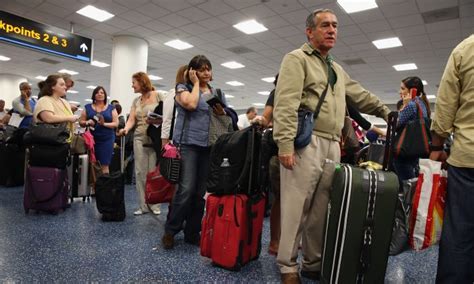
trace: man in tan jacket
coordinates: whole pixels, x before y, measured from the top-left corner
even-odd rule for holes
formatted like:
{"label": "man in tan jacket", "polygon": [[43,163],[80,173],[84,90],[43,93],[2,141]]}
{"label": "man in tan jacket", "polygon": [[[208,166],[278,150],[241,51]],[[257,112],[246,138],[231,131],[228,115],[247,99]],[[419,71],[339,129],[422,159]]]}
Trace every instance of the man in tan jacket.
{"label": "man in tan jacket", "polygon": [[[329,50],[334,47],[337,37],[338,20],[332,10],[324,9],[315,11],[308,16],[306,23],[306,34],[308,41],[302,47],[287,54],[284,58],[280,68],[279,79],[276,90],[274,114],[274,137],[278,145],[281,177],[281,236],[277,259],[283,283],[300,283],[297,259],[299,245],[302,239],[302,249],[303,255],[301,275],[318,281],[320,276],[323,229],[329,196],[329,190],[334,170],[334,163],[325,162],[329,160],[339,162],[340,158],[339,140],[344,121],[346,106],[346,97],[359,111],[387,119],[389,109],[374,95],[366,90],[357,82],[351,79],[341,66],[332,61]],[[297,112],[301,107],[315,111],[319,98],[327,87],[327,93],[314,126],[310,144],[300,150],[295,150],[294,143],[297,127]]]}
{"label": "man in tan jacket", "polygon": [[452,52],[449,58],[439,86],[434,118],[431,125],[432,135],[432,142],[430,160],[446,161],[447,156],[443,149],[444,140],[453,133],[454,139],[447,162],[448,166],[448,177],[446,205],[439,249],[439,256],[436,283],[474,283],[474,211],[472,207],[474,203],[474,67],[474,34],[461,42]]}

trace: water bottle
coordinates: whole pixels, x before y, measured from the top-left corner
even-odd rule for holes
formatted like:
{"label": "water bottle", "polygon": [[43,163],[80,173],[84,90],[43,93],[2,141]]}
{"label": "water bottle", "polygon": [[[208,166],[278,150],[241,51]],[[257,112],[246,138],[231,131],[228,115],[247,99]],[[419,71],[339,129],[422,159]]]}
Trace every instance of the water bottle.
{"label": "water bottle", "polygon": [[223,158],[223,160],[220,166],[221,170],[221,183],[220,181],[221,188],[226,192],[224,193],[228,193],[226,189],[229,188],[229,187],[231,183],[231,169],[230,167],[231,165],[228,159],[229,158]]}

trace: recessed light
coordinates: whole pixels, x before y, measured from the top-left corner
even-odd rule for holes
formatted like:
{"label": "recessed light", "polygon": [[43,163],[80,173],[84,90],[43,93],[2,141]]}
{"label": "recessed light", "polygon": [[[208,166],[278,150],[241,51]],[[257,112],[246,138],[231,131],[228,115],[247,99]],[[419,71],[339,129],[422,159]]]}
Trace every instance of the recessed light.
{"label": "recessed light", "polygon": [[422,80],[422,84],[424,85],[428,85],[427,81],[426,80]]}
{"label": "recessed light", "polygon": [[245,67],[244,65],[235,61],[230,61],[228,62],[222,63],[221,65],[228,68],[232,69],[236,69]]}
{"label": "recessed light", "polygon": [[92,102],[92,99],[85,99],[84,101],[88,102]]}
{"label": "recessed light", "polygon": [[337,0],[337,2],[348,14],[362,11],[371,9],[376,8],[378,7],[375,1],[376,0]]}
{"label": "recessed light", "polygon": [[91,5],[87,5],[87,6],[75,12],[77,13],[90,18],[97,21],[102,22],[114,17],[114,15],[105,10],[99,9]]}
{"label": "recessed light", "polygon": [[416,70],[417,68],[416,64],[412,63],[407,63],[409,64],[403,64],[393,65],[393,68],[397,71],[403,71],[412,70]]}
{"label": "recessed light", "polygon": [[229,81],[225,83],[228,84],[232,86],[243,86],[244,84],[240,82],[236,81]]}
{"label": "recessed light", "polygon": [[228,99],[235,98],[233,97],[235,96],[226,94],[225,97],[227,99]]}
{"label": "recessed light", "polygon": [[262,78],[260,79],[266,82],[273,83],[275,79],[275,77],[264,77],[266,78]]}
{"label": "recessed light", "polygon": [[245,33],[246,34],[253,34],[262,32],[268,30],[264,25],[260,23],[255,20],[247,20],[249,21],[244,21],[237,24],[233,25],[233,27]]}
{"label": "recessed light", "polygon": [[69,101],[71,100],[67,101],[71,104],[78,105],[80,104],[80,102],[74,101]]}
{"label": "recessed light", "polygon": [[111,65],[103,62],[97,61],[93,61],[92,60],[91,65],[102,68],[110,66]]}
{"label": "recessed light", "polygon": [[34,95],[30,97],[33,97],[31,98],[38,99],[38,96],[36,95]]}
{"label": "recessed light", "polygon": [[252,105],[259,107],[265,106],[265,104],[263,103],[253,103]]}
{"label": "recessed light", "polygon": [[97,86],[90,85],[85,88],[91,89],[95,89]]}
{"label": "recessed light", "polygon": [[228,107],[233,108],[235,107],[232,105],[228,105]]}
{"label": "recessed light", "polygon": [[186,42],[182,41],[178,39],[170,41],[169,41],[164,44],[171,47],[172,47],[179,50],[183,50],[188,49],[193,47],[194,46]]}
{"label": "recessed light", "polygon": [[436,99],[436,96],[434,95],[427,95],[427,99]]}
{"label": "recessed light", "polygon": [[149,79],[152,80],[160,80],[164,78],[158,76],[152,75],[148,75]]}
{"label": "recessed light", "polygon": [[80,73],[77,72],[72,70],[62,69],[57,72],[62,73],[66,73],[72,75],[76,75]]}
{"label": "recessed light", "polygon": [[271,91],[261,91],[259,92],[258,93],[258,94],[266,96],[269,96],[270,92]]}
{"label": "recessed light", "polygon": [[11,60],[11,58],[4,56],[0,55],[0,61],[7,61]]}
{"label": "recessed light", "polygon": [[372,41],[373,44],[379,49],[384,49],[402,46],[402,44],[398,37],[391,37],[393,38],[389,38]]}
{"label": "recessed light", "polygon": [[68,90],[67,93],[77,94],[78,92],[79,91],[73,90]]}
{"label": "recessed light", "polygon": [[44,76],[39,75],[39,76],[34,77],[39,80],[43,80],[43,81],[47,79],[47,78],[48,77]]}

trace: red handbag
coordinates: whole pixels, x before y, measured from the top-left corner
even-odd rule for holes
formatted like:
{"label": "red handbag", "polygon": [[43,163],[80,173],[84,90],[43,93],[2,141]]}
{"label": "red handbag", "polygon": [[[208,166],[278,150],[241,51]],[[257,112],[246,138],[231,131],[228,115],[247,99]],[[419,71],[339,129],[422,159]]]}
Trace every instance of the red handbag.
{"label": "red handbag", "polygon": [[145,197],[145,202],[148,204],[169,203],[172,199],[175,191],[175,187],[171,184],[161,175],[160,170],[158,165],[155,169],[147,174],[146,182]]}

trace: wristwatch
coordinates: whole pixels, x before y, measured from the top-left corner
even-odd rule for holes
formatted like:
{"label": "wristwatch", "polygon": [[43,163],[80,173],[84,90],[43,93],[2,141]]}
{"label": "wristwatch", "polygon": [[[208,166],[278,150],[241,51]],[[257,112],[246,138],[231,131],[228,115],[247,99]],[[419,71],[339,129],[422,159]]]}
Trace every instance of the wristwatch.
{"label": "wristwatch", "polygon": [[443,145],[436,146],[432,145],[430,145],[430,151],[443,151],[444,147]]}

